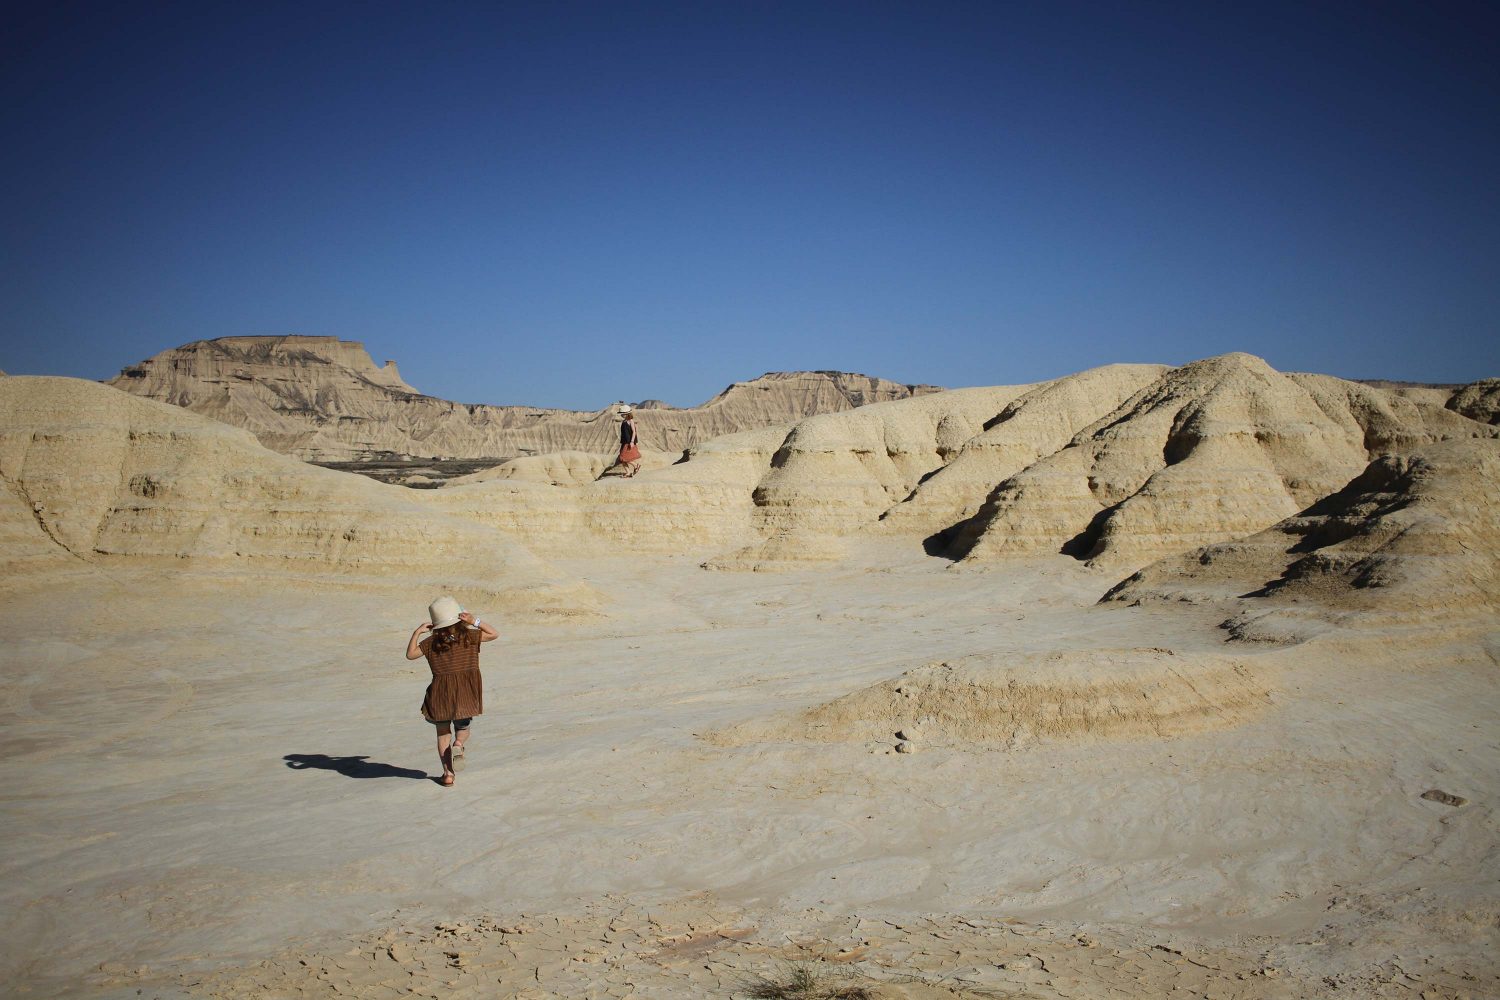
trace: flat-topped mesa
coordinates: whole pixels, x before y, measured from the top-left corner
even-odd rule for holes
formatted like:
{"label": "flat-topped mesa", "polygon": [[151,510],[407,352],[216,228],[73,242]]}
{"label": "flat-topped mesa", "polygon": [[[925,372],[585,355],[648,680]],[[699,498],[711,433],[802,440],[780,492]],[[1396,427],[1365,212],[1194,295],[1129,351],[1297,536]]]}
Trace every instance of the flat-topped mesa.
{"label": "flat-topped mesa", "polygon": [[[587,412],[524,406],[462,404],[423,395],[402,380],[393,361],[377,368],[361,344],[327,336],[227,337],[196,342],[164,352],[124,370],[108,383],[134,394],[168,402],[250,431],[268,448],[317,462],[358,461],[395,455],[427,459],[501,462],[512,457],[573,451],[608,454],[616,447],[615,405]],[[735,383],[699,407],[679,409],[651,399],[637,405],[641,440],[645,450],[678,453],[708,438],[939,390],[840,372],[770,373],[752,381]]]}
{"label": "flat-topped mesa", "polygon": [[[806,412],[801,416],[810,416],[825,412],[836,412],[868,404],[912,397],[943,391],[942,387],[922,384],[904,384],[857,373],[823,370],[814,371],[768,372],[753,380],[734,383],[702,406],[706,408],[757,393],[789,393],[795,398],[805,400]],[[842,400],[844,405],[837,405],[836,400]]]}
{"label": "flat-topped mesa", "polygon": [[274,373],[283,376],[292,371],[317,372],[332,367],[341,368],[376,385],[413,395],[420,392],[402,380],[394,360],[377,367],[361,343],[323,336],[279,335],[227,337],[193,342],[159,354],[126,369],[108,383],[139,395],[158,396],[156,391],[139,392],[136,383],[145,382],[190,391],[192,379],[216,384],[230,378],[245,381]]}

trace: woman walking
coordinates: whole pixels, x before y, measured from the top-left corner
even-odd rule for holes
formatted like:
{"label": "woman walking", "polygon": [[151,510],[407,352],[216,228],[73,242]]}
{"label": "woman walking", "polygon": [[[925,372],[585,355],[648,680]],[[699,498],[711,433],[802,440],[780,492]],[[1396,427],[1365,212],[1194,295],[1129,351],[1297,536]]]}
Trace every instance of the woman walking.
{"label": "woman walking", "polygon": [[425,656],[432,674],[421,708],[422,717],[436,726],[438,752],[443,771],[440,783],[447,788],[456,784],[455,759],[462,759],[472,718],[482,714],[482,680],[479,668],[479,644],[498,638],[498,632],[462,609],[455,599],[443,595],[429,606],[430,621],[420,624],[411,635],[406,652],[408,661]]}
{"label": "woman walking", "polygon": [[638,444],[638,435],[634,419],[633,408],[627,404],[620,407],[619,412],[622,418],[621,431],[621,446],[617,462],[626,468],[625,477],[632,477],[639,471],[641,454]]}

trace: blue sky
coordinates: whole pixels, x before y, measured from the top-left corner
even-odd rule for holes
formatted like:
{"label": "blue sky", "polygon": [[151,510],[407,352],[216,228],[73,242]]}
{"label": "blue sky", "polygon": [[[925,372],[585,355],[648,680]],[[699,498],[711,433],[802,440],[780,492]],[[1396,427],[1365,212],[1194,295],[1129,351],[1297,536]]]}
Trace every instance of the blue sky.
{"label": "blue sky", "polygon": [[697,404],[730,382],[773,370],[833,368],[948,386],[1029,382],[1115,361],[1183,362],[1235,349],[1260,354],[1280,369],[1445,382],[1500,375],[1500,76],[1494,62],[1500,14],[1484,3],[608,3],[110,4],[8,4],[0,30],[0,370],[101,378],[171,345],[223,335],[306,333],[360,340],[427,393],[465,401],[593,408],[620,397]]}

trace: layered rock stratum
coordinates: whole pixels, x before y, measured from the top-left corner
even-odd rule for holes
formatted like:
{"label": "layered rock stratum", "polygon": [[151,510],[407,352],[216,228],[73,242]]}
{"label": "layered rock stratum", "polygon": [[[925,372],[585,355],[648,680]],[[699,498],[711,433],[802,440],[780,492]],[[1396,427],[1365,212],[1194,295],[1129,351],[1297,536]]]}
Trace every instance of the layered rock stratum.
{"label": "layered rock stratum", "polygon": [[592,601],[585,587],[570,585],[513,539],[415,502],[416,492],[313,466],[265,449],[246,432],[186,411],[78,379],[12,376],[0,381],[0,538],[0,566],[9,585],[23,586],[44,570],[107,572],[115,564],[255,576],[326,575],[373,580],[420,577],[458,592],[484,593],[493,600],[547,607],[562,599],[570,611],[587,611]]}
{"label": "layered rock stratum", "polygon": [[[677,461],[657,452],[635,480],[597,480],[604,459],[593,451],[563,451],[519,459],[420,498],[289,462],[215,420],[75,380],[14,377],[5,380],[7,450],[4,473],[22,510],[11,512],[14,532],[32,518],[68,553],[264,557],[286,533],[307,550],[291,558],[361,559],[362,545],[385,539],[390,558],[434,535],[422,522],[488,531],[543,557],[627,553],[689,554],[714,570],[776,570],[839,559],[858,538],[914,547],[969,565],[1066,555],[1119,576],[1171,555],[1247,538],[1337,495],[1374,461],[1450,453],[1429,450],[1441,442],[1494,441],[1500,428],[1459,412],[1488,397],[1485,382],[1453,392],[1376,387],[1326,376],[1281,373],[1251,355],[1230,354],[1182,366],[1112,365],[1038,384],[955,390],[875,403],[713,438],[687,448]],[[356,527],[330,517],[336,508],[407,527]],[[391,366],[371,370],[383,391],[399,392],[400,377]],[[195,346],[193,357],[218,362],[229,348],[222,343]],[[288,343],[255,343],[255,351],[290,351]],[[323,373],[331,363],[320,354],[308,366]],[[1492,466],[1480,462],[1468,471],[1484,479]],[[264,379],[243,381],[253,395]],[[344,345],[351,365],[362,352]]]}
{"label": "layered rock stratum", "polygon": [[[1500,489],[1500,440],[1481,438],[1430,443],[1404,454],[1382,454],[1343,487],[1296,514],[1249,536],[1173,555],[1139,571],[1106,594],[1108,599],[1128,602],[1229,601],[1253,618],[1266,609],[1302,606],[1427,620],[1500,612]],[[1233,625],[1243,633],[1248,617]]]}
{"label": "layered rock stratum", "polygon": [[[497,463],[517,456],[572,451],[609,454],[619,438],[614,405],[588,412],[525,406],[456,403],[423,394],[402,379],[393,360],[377,367],[361,344],[329,337],[261,336],[198,341],[160,353],[123,371],[108,383],[127,392],[179,406],[251,432],[262,444],[276,451],[317,462],[347,462],[391,455],[438,459],[492,459]],[[654,399],[639,403],[637,422],[644,448],[675,453],[711,437],[867,404],[935,392],[938,387],[900,384],[859,374],[826,372],[773,372],[747,382],[737,382],[700,406],[679,410]]]}

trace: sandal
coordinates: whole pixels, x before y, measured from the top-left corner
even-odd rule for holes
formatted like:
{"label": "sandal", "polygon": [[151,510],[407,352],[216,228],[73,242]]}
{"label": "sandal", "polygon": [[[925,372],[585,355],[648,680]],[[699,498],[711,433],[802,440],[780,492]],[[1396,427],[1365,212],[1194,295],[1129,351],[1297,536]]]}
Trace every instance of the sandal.
{"label": "sandal", "polygon": [[443,776],[442,777],[439,782],[443,787],[453,787],[455,783],[456,775],[451,773]]}

